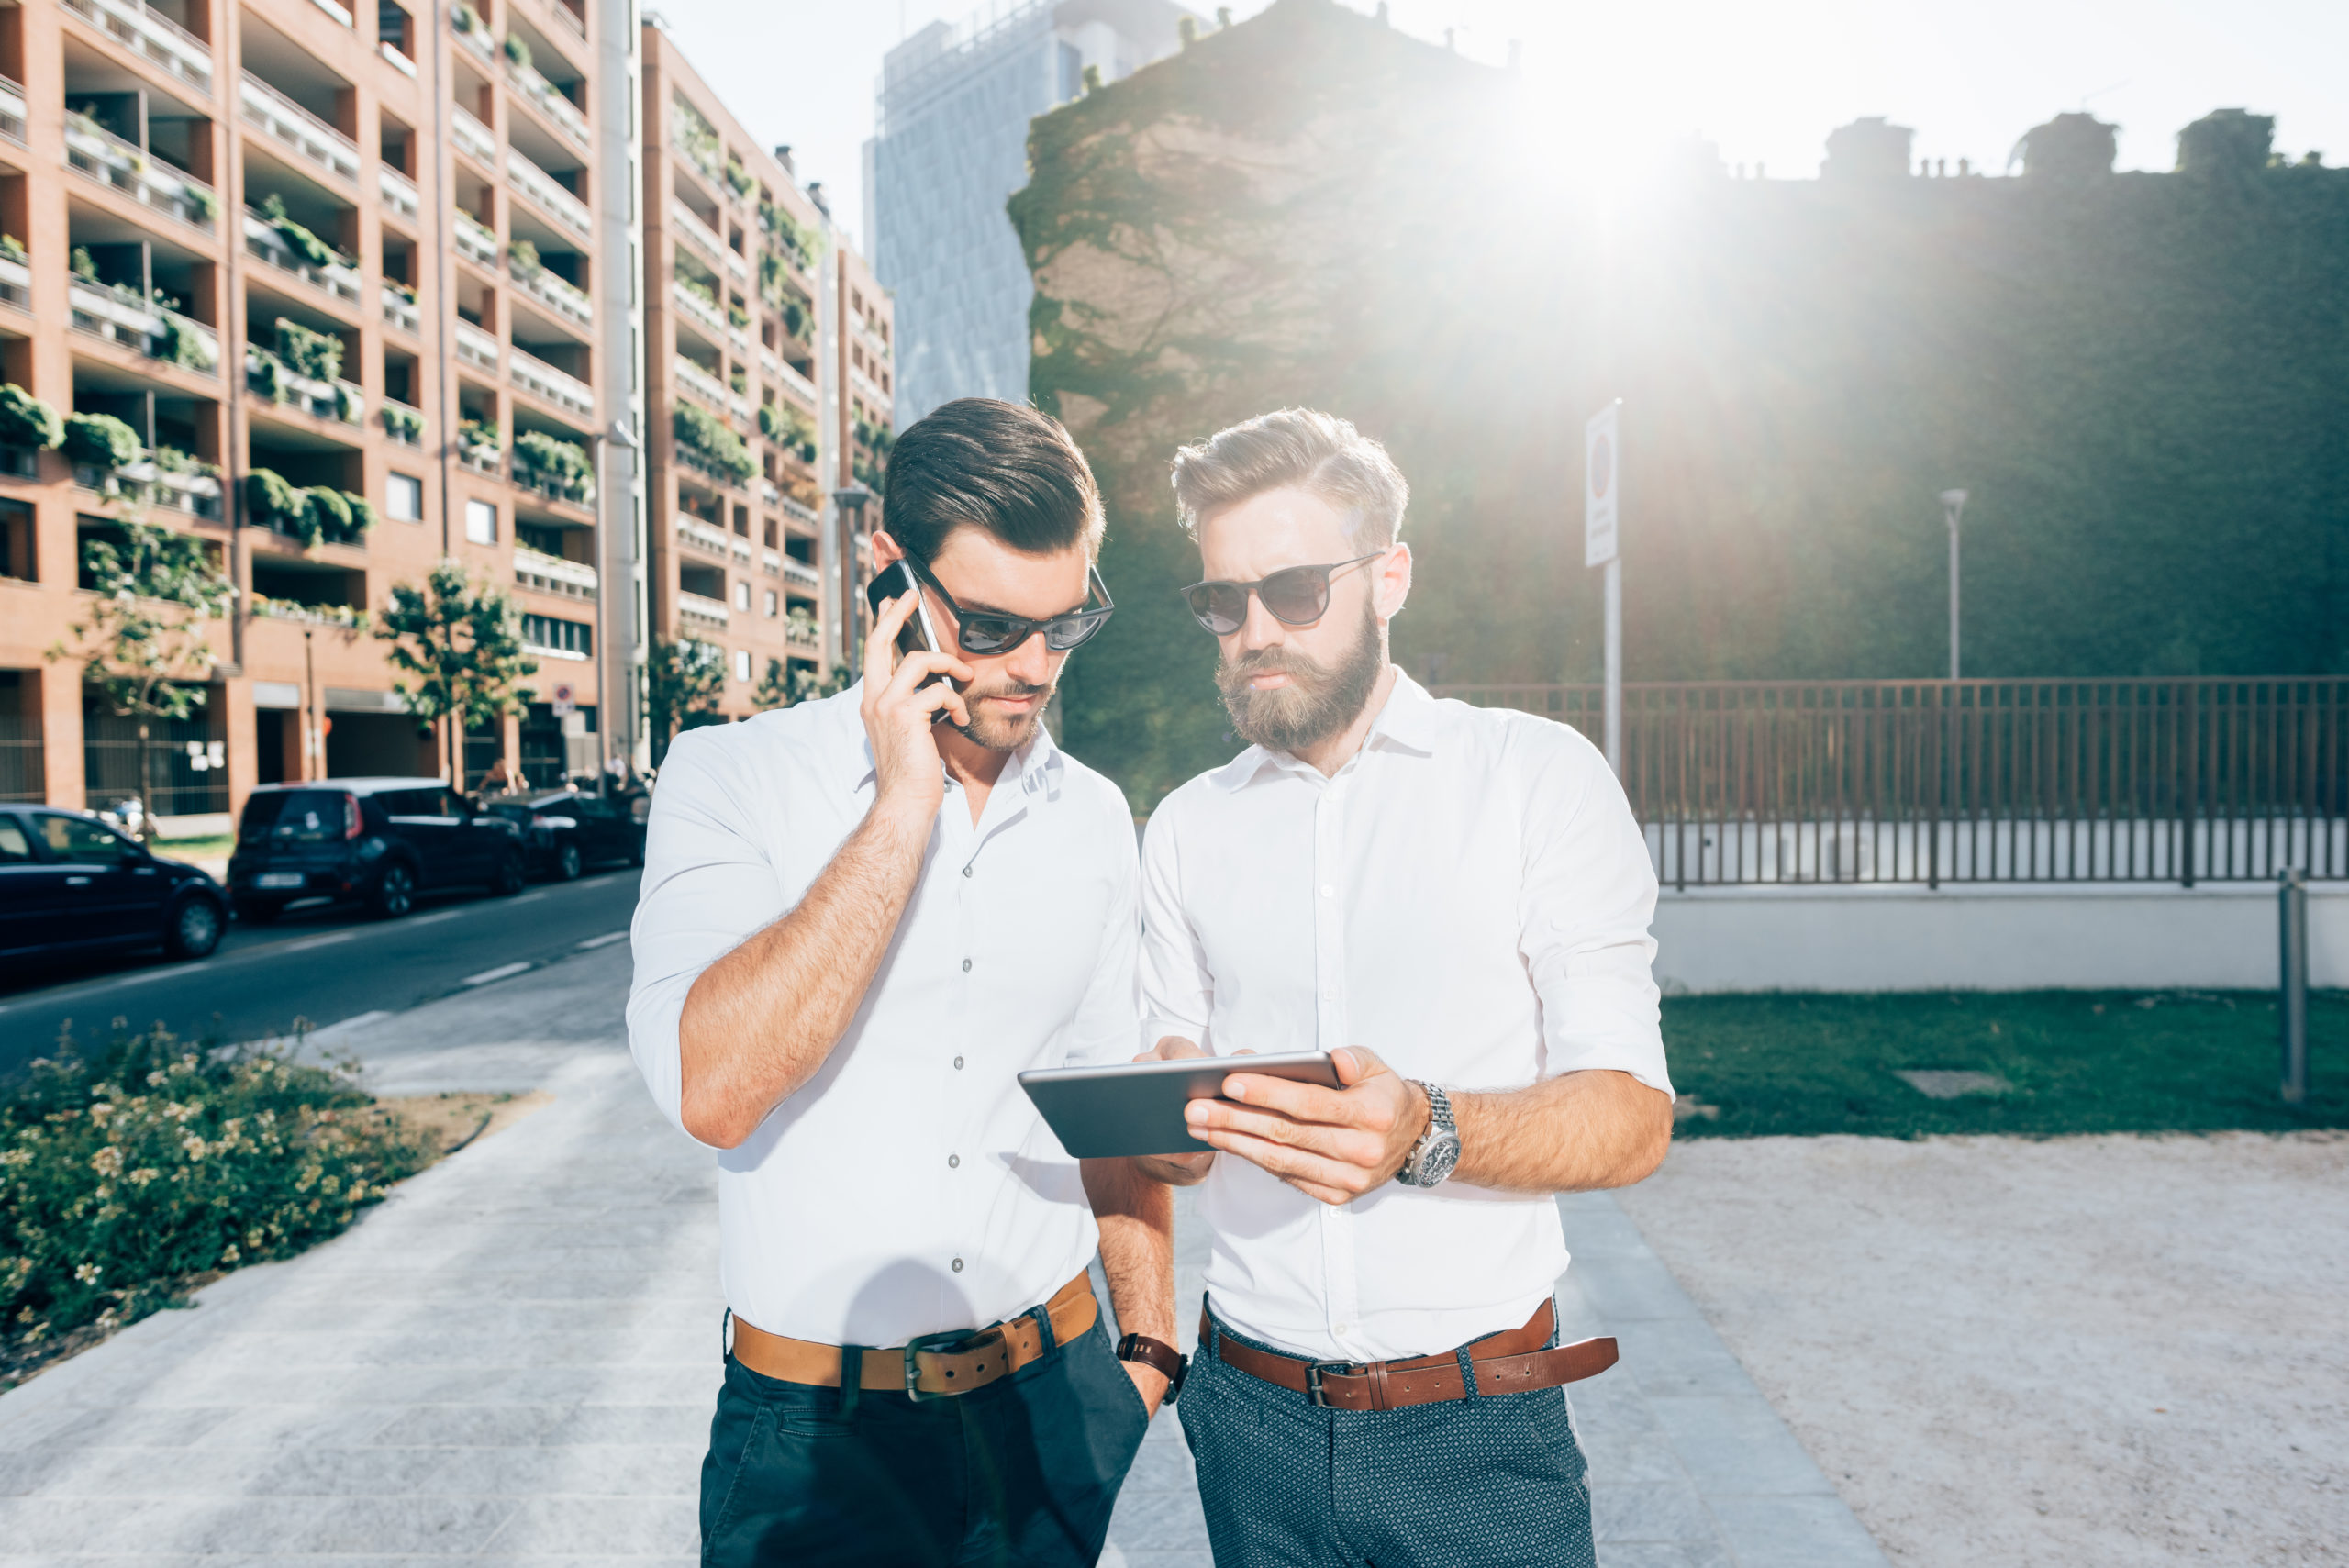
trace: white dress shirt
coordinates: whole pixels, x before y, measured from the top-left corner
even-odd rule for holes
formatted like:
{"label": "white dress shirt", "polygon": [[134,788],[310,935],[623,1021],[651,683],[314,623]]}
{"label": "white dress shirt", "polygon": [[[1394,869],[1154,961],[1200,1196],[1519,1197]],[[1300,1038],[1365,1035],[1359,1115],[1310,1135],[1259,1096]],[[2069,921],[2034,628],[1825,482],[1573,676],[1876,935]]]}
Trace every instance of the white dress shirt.
{"label": "white dress shirt", "polygon": [[[1363,749],[1330,778],[1292,757],[1258,748],[1175,790],[1150,820],[1144,851],[1142,987],[1147,1035],[1186,1035],[1214,1054],[1368,1048],[1399,1073],[1456,1090],[1508,1090],[1578,1069],[1619,1069],[1669,1095],[1648,932],[1657,889],[1642,837],[1603,757],[1573,729],[1525,714],[1436,700],[1401,673]],[[1202,1189],[1202,1211],[1215,1232],[1206,1281],[1216,1312],[1239,1331],[1317,1359],[1361,1362],[1435,1353],[1526,1319],[1564,1271],[1568,1259],[1553,1200],[1447,1184],[1424,1191],[1390,1183],[1341,1207],[1322,1204],[1233,1155],[1222,1154]]]}
{"label": "white dress shirt", "polygon": [[[1015,1081],[1023,1069],[1130,1060],[1136,1037],[1137,856],[1130,809],[1115,785],[1058,750],[1042,728],[1008,761],[974,828],[964,792],[950,779],[918,883],[863,1005],[820,1069],[738,1149],[718,1151],[722,1286],[733,1311],[760,1329],[817,1342],[891,1348],[925,1334],[984,1326],[1031,1308],[1086,1267],[1098,1239],[1077,1169]],[[632,928],[635,974],[628,1012],[632,1052],[660,1107],[682,1127],[678,1020],[689,988],[707,966],[795,906],[871,806],[876,782],[855,687],[838,696],[682,735],[668,751],[652,801],[641,895]]]}

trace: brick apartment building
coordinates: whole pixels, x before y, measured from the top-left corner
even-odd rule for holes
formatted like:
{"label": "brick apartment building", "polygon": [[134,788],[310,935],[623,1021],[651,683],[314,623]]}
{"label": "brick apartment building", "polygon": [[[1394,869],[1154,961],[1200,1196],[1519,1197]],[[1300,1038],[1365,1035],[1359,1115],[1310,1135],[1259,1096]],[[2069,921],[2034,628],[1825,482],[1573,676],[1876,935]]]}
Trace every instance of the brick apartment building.
{"label": "brick apartment building", "polygon": [[[542,783],[641,751],[632,650],[678,631],[753,661],[750,682],[728,682],[728,709],[743,713],[767,655],[820,662],[792,604],[837,635],[838,611],[822,588],[829,476],[849,472],[854,438],[822,411],[873,360],[825,355],[835,332],[789,330],[826,304],[815,267],[857,276],[885,344],[887,309],[785,168],[758,151],[650,28],[640,106],[630,15],[612,0],[372,0],[355,13],[337,0],[34,0],[0,8],[0,380],[67,416],[113,416],[138,436],[139,459],[110,469],[58,450],[0,447],[0,797],[102,806],[136,791],[134,728],[85,694],[76,664],[47,656],[78,617],[83,541],[116,528],[126,509],[199,538],[239,590],[204,706],[165,734],[153,811],[169,817],[231,811],[254,784],[334,774],[441,771],[442,750],[405,712],[366,616],[446,556],[511,594],[538,670],[518,713],[465,742],[471,776],[502,755]],[[639,170],[629,119],[677,81],[723,141],[717,175],[653,150],[649,111]],[[740,481],[678,460],[672,399],[735,431],[758,469]],[[687,518],[725,527],[720,630],[685,613]],[[771,262],[761,203],[788,215],[811,266]],[[674,277],[713,284],[710,312],[684,325]],[[756,173],[748,196],[728,183],[728,156]]]}

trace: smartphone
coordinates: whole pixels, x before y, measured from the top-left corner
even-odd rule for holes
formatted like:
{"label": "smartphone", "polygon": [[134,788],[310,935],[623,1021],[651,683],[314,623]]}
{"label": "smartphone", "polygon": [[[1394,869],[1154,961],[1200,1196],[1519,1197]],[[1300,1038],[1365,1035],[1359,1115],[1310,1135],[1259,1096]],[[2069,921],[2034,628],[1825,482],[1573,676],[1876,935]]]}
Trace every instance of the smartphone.
{"label": "smartphone", "polygon": [[[865,590],[870,612],[876,621],[885,605],[910,592],[918,593],[919,584],[901,560],[878,573]],[[915,614],[909,617],[898,633],[897,645],[900,655],[939,651],[941,645],[928,608],[927,595],[918,595]]]}

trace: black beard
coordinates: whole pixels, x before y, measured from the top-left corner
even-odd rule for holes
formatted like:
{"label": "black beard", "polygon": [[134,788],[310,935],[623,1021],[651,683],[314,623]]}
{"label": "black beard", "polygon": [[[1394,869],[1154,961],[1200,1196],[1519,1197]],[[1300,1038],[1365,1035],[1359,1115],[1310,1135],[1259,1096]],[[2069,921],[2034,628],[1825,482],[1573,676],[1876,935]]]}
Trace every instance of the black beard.
{"label": "black beard", "polygon": [[[1375,609],[1366,602],[1360,635],[1353,646],[1332,664],[1322,664],[1291,648],[1264,649],[1219,664],[1216,681],[1236,734],[1265,749],[1293,754],[1338,735],[1363,712],[1386,662]],[[1288,674],[1289,685],[1261,692],[1249,686],[1252,676],[1274,671]]]}

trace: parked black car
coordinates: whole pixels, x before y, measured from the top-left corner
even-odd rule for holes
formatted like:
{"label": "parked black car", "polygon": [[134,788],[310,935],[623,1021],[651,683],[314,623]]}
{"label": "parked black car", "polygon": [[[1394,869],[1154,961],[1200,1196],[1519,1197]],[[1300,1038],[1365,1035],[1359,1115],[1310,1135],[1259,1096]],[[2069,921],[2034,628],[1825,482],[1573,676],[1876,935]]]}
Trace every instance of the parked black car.
{"label": "parked black car", "polygon": [[578,877],[586,865],[622,861],[633,865],[643,864],[646,825],[634,816],[629,799],[567,790],[540,795],[511,797],[492,802],[489,808],[515,822],[523,831],[533,872],[567,881]]}
{"label": "parked black car", "polygon": [[441,780],[417,778],[361,778],[262,786],[247,799],[228,871],[238,917],[262,924],[273,919],[294,900],[322,896],[364,904],[381,917],[397,917],[408,912],[418,891],[482,884],[503,895],[518,893],[526,880],[526,850],[519,829],[507,817],[480,811]]}
{"label": "parked black car", "polygon": [[156,855],[87,813],[36,806],[0,806],[0,958],[47,955],[70,951],[162,946],[173,957],[201,958],[214,951],[227,924],[229,901],[218,883],[198,867]]}

